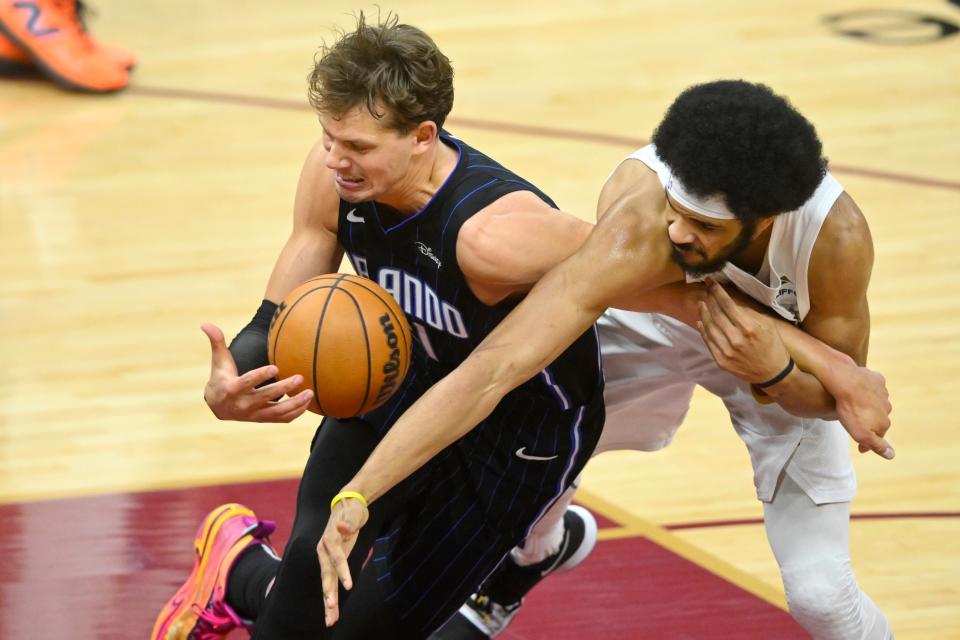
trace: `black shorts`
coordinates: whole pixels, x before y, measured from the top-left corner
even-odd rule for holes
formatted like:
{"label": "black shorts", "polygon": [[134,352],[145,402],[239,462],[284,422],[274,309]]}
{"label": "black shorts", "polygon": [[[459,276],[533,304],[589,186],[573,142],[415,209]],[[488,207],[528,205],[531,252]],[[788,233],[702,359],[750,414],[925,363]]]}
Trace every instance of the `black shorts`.
{"label": "black shorts", "polygon": [[561,411],[521,397],[516,403],[503,403],[490,417],[372,505],[369,520],[362,530],[350,558],[354,589],[340,592],[341,621],[324,632],[320,575],[315,548],[329,517],[329,501],[356,473],[380,439],[376,428],[361,419],[325,420],[316,435],[300,487],[294,528],[275,585],[253,636],[258,640],[313,638],[425,638],[451,616],[513,546],[521,542],[535,522],[576,478],[594,450],[603,422],[602,399],[594,405]]}

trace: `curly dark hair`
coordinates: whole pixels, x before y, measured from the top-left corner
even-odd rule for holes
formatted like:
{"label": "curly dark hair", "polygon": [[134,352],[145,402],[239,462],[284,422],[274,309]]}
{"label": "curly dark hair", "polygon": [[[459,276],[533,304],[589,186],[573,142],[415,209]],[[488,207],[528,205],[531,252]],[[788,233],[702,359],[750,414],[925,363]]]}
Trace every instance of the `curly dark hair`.
{"label": "curly dark hair", "polygon": [[812,196],[825,173],[827,161],[822,155],[822,145],[812,124],[796,111],[786,98],[776,95],[769,87],[740,80],[725,80],[696,85],[687,89],[673,102],[652,137],[657,153],[690,192],[701,197],[723,194],[729,207],[743,222],[752,222],[798,208]]}
{"label": "curly dark hair", "polygon": [[389,13],[374,26],[367,23],[364,14],[360,11],[355,29],[351,33],[340,32],[337,41],[331,46],[323,45],[318,53],[315,65],[308,78],[308,97],[316,112],[339,118],[355,107],[363,105],[375,118],[382,119],[386,127],[406,133],[428,119],[441,128],[453,105],[453,70],[449,60],[426,33],[415,27],[401,23],[395,14]]}

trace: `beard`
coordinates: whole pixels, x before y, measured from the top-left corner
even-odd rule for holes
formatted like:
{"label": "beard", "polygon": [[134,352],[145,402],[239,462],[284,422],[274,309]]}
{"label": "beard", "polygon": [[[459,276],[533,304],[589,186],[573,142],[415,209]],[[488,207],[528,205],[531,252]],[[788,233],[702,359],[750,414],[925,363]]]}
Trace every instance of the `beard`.
{"label": "beard", "polygon": [[[681,267],[686,274],[698,278],[721,270],[730,259],[748,246],[751,241],[756,224],[745,224],[736,238],[727,245],[721,248],[713,258],[708,258],[705,253],[697,249],[691,244],[685,244],[679,245],[671,243],[671,257],[674,262]],[[689,263],[684,257],[680,249],[694,252],[703,259],[695,264]]]}

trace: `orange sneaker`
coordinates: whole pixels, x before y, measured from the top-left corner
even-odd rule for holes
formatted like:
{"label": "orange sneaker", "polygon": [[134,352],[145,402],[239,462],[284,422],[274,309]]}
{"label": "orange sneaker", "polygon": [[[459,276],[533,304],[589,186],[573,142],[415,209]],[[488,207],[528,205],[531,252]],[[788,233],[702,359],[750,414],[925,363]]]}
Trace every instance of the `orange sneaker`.
{"label": "orange sneaker", "polygon": [[0,35],[4,35],[15,44],[28,52],[37,66],[54,81],[68,89],[92,92],[109,92],[125,88],[129,81],[129,74],[126,69],[119,67],[110,57],[93,46],[74,17],[63,11],[54,0],[0,0]]}
{"label": "orange sneaker", "polygon": [[17,72],[26,71],[34,69],[32,59],[29,53],[2,35],[0,35],[0,72]]}
{"label": "orange sneaker", "polygon": [[163,608],[154,625],[149,640],[213,640],[224,637],[235,628],[242,626],[250,630],[251,624],[243,619],[224,601],[228,577],[236,560],[244,550],[258,544],[269,544],[268,536],[276,529],[273,522],[259,521],[253,511],[242,505],[233,503],[217,507],[206,516],[197,533],[194,544],[196,555],[193,570],[188,579]]}
{"label": "orange sneaker", "polygon": [[94,46],[102,51],[110,58],[123,68],[131,70],[136,66],[137,62],[136,54],[130,50],[119,46],[106,44],[94,39],[86,24],[88,15],[94,11],[81,0],[57,0],[63,11],[75,17],[84,33]]}

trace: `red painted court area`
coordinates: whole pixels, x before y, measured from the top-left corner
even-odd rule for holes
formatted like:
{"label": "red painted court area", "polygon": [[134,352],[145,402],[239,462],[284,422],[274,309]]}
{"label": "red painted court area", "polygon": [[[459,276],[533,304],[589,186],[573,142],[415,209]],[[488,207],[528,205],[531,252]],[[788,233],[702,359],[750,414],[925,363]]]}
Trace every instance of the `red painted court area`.
{"label": "red painted court area", "polygon": [[[293,517],[296,481],[287,480],[18,504],[0,506],[0,638],[40,640],[133,640],[147,637],[158,609],[187,575],[192,565],[192,538],[201,519],[215,505],[236,500],[250,506],[262,517],[278,521],[279,529],[274,541],[282,549]],[[601,542],[590,558],[574,572],[549,579],[530,596],[515,623],[501,637],[507,640],[712,639],[787,639],[807,637],[785,612],[647,539],[636,537]],[[602,526],[617,526],[607,519],[599,518]],[[245,633],[233,633],[230,640],[245,638]]]}

